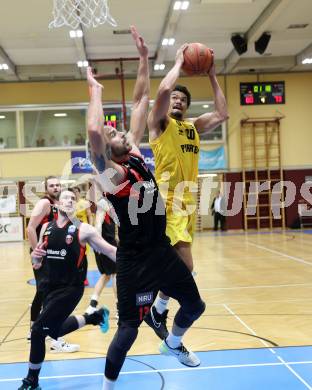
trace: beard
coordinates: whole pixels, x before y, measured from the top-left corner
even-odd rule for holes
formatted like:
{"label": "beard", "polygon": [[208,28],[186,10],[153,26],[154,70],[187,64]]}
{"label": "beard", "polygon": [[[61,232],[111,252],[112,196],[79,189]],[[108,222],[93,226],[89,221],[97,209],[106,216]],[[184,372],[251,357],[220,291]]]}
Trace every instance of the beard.
{"label": "beard", "polygon": [[172,112],[171,110],[170,117],[173,117],[171,118],[175,119],[180,121],[183,120],[183,113],[181,111],[173,110]]}

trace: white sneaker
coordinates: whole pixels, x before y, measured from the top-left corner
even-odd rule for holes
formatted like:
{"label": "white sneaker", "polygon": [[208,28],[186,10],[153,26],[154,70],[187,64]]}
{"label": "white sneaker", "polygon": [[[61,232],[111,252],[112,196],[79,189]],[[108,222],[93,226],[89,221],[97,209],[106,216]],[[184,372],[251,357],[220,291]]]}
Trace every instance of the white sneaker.
{"label": "white sneaker", "polygon": [[94,313],[94,312],[98,310],[97,308],[90,305],[89,305],[87,309],[86,308],[85,313],[90,315]]}
{"label": "white sneaker", "polygon": [[50,352],[53,353],[71,353],[79,351],[80,347],[80,345],[76,344],[70,344],[66,342],[63,338],[59,338],[56,340],[51,340],[50,348]]}
{"label": "white sneaker", "polygon": [[187,350],[182,344],[177,348],[170,348],[165,339],[159,346],[159,350],[161,354],[169,356],[173,356],[175,357],[183,364],[190,367],[195,367],[200,365],[200,359],[192,352]]}

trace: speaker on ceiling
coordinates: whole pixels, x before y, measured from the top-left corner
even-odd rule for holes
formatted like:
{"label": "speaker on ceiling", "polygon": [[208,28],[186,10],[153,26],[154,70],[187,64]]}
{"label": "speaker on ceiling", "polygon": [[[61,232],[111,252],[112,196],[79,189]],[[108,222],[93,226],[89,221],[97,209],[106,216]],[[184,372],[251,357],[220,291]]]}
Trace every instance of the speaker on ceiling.
{"label": "speaker on ceiling", "polygon": [[247,41],[244,36],[243,36],[239,34],[235,34],[231,36],[231,41],[236,51],[239,55],[241,55],[247,51]]}
{"label": "speaker on ceiling", "polygon": [[259,53],[259,54],[263,54],[265,51],[268,45],[271,38],[271,35],[268,33],[264,32],[256,42],[255,40],[255,51]]}

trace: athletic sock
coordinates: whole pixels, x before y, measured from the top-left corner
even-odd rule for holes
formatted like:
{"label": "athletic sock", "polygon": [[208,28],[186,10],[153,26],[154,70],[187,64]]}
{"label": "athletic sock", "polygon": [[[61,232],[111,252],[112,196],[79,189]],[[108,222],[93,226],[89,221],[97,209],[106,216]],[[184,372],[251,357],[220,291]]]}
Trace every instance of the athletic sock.
{"label": "athletic sock", "polygon": [[32,384],[37,385],[39,380],[39,376],[40,370],[42,368],[37,369],[33,369],[29,368],[27,376],[27,378]]}
{"label": "athletic sock", "polygon": [[115,381],[110,380],[104,376],[104,378],[102,390],[113,390],[115,385]]}
{"label": "athletic sock", "polygon": [[172,334],[172,332],[171,331],[166,339],[166,342],[170,348],[177,348],[181,345],[182,341],[182,336],[176,336]]}
{"label": "athletic sock", "polygon": [[90,306],[95,307],[97,306],[99,297],[98,295],[94,293],[95,294],[92,294],[90,302]]}
{"label": "athletic sock", "polygon": [[169,299],[167,300],[163,299],[159,297],[157,297],[154,303],[154,306],[159,314],[163,314],[163,313],[167,308],[167,304],[168,306]]}

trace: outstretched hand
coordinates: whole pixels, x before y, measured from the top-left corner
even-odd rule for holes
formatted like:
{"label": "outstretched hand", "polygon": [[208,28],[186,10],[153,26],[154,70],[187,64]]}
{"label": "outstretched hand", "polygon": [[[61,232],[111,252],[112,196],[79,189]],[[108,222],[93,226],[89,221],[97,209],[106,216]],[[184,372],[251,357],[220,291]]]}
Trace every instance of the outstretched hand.
{"label": "outstretched hand", "polygon": [[177,51],[176,55],[175,60],[176,63],[180,63],[181,66],[184,62],[184,52],[187,48],[189,44],[188,43],[184,43]]}
{"label": "outstretched hand", "polygon": [[87,70],[87,78],[88,84],[90,88],[93,87],[98,87],[102,89],[103,89],[103,85],[98,82],[95,78],[93,74],[92,68],[90,67],[88,67]]}
{"label": "outstretched hand", "polygon": [[145,43],[143,38],[138,32],[135,26],[130,26],[131,34],[140,55],[140,56],[145,57],[143,56],[148,56],[148,49]]}
{"label": "outstretched hand", "polygon": [[214,53],[213,49],[209,49],[211,53],[212,57],[212,63],[208,72],[207,72],[209,76],[213,77],[216,76],[216,72],[214,60]]}

